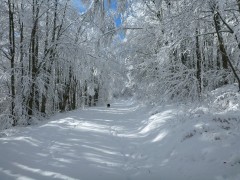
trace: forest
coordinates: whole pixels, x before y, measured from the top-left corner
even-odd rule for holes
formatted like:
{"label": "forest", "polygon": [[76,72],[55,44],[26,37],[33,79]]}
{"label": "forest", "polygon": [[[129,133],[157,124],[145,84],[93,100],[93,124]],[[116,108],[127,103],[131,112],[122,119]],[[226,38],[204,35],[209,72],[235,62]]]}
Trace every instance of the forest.
{"label": "forest", "polygon": [[[1,0],[0,9],[0,126],[5,128],[11,126],[31,124],[33,120],[48,116],[60,111],[62,112],[76,109],[85,106],[94,106],[108,101],[114,96],[120,96],[124,94],[135,95],[142,101],[152,104],[169,101],[198,101],[210,91],[227,84],[237,83],[240,89],[239,68],[240,42],[240,28],[239,24],[240,12],[240,0],[144,0],[138,1],[132,0],[106,1],[102,0],[86,1],[81,1],[82,11],[69,0]],[[120,19],[121,23],[117,25],[116,18]],[[112,8],[113,3],[118,7]]]}
{"label": "forest", "polygon": [[0,126],[5,127],[30,124],[35,118],[39,118],[47,116],[59,111],[69,111],[84,106],[94,106],[100,101],[104,102],[117,87],[112,88],[115,81],[119,81],[117,86],[120,86],[122,79],[121,64],[116,55],[111,50],[110,42],[113,39],[105,34],[114,28],[114,24],[113,19],[104,16],[101,2],[96,1],[93,8],[82,14],[72,5],[72,1],[66,0],[35,0],[31,1],[25,0],[1,0],[0,7],[0,82]]}
{"label": "forest", "polygon": [[240,180],[240,174],[240,42],[240,0],[0,0],[0,179],[17,180],[47,180],[51,179],[68,180],[191,180]]}

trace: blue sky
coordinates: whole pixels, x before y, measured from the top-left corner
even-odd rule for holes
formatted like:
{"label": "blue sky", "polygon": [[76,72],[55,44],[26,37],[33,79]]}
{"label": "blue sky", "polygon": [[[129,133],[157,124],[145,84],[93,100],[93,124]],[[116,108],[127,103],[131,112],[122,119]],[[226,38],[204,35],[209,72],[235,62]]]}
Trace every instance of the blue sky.
{"label": "blue sky", "polygon": [[[82,0],[72,0],[74,6],[80,10],[80,12],[83,12],[81,13],[85,12],[87,7],[85,7],[85,6],[82,2]],[[109,9],[113,10],[117,10],[117,0],[111,0],[111,3],[109,7],[108,0],[104,0],[104,1],[107,6],[106,5],[106,10],[110,10]]]}
{"label": "blue sky", "polygon": [[[82,0],[72,0],[74,6],[82,13],[84,13],[88,7],[85,7],[83,3],[82,4]],[[106,11],[113,10],[113,11],[117,11],[117,0],[112,0],[110,6],[108,4],[108,0],[104,0],[107,5],[106,10]],[[120,27],[122,23],[121,16],[121,14],[119,14],[114,18],[116,27]],[[119,36],[119,37],[121,40],[124,39],[124,33],[122,32],[118,32]]]}
{"label": "blue sky", "polygon": [[[79,9],[80,12],[83,13],[86,11],[87,7],[85,7],[81,0],[72,0],[74,6],[78,9]],[[107,5],[108,5],[106,11],[111,10],[117,10],[117,0],[112,0],[110,6],[108,4],[108,0],[104,0]],[[118,28],[121,24],[121,15],[117,15],[119,16],[115,17],[115,23]]]}
{"label": "blue sky", "polygon": [[72,0],[74,6],[78,9],[79,9],[79,10],[81,13],[85,12],[86,9],[84,5],[82,4],[81,0]]}

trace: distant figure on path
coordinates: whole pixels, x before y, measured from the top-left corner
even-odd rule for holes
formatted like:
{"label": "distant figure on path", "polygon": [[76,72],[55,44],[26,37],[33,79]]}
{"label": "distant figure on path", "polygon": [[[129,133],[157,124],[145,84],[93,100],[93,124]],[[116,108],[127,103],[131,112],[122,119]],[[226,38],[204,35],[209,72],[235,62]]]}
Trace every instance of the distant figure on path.
{"label": "distant figure on path", "polygon": [[110,108],[110,104],[107,104],[107,107]]}

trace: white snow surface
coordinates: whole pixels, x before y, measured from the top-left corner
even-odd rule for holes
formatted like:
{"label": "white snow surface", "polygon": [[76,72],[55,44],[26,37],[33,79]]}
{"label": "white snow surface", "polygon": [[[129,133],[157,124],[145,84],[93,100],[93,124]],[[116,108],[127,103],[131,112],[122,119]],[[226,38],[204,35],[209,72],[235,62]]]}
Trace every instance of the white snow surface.
{"label": "white snow surface", "polygon": [[225,114],[210,114],[205,112],[204,108],[196,110],[193,116],[191,113],[186,114],[186,107],[179,105],[171,105],[159,107],[157,112],[153,112],[150,108],[143,105],[140,105],[131,100],[119,100],[117,103],[111,104],[111,108],[101,107],[96,107],[83,109],[56,115],[48,121],[38,125],[26,127],[20,127],[2,131],[0,135],[0,180],[47,180],[51,179],[68,180],[240,180],[240,130],[239,111],[234,112],[229,116]]}

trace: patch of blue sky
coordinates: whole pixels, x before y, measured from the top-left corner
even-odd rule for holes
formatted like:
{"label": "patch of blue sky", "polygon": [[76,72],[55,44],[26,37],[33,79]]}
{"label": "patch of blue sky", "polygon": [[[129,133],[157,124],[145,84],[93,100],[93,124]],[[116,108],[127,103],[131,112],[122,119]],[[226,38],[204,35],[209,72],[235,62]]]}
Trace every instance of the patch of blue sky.
{"label": "patch of blue sky", "polygon": [[109,5],[109,0],[104,0],[105,8],[106,11],[110,10],[109,9],[113,10],[117,10],[117,0],[111,0]]}
{"label": "patch of blue sky", "polygon": [[[87,7],[83,4],[81,0],[72,0],[73,6],[77,8],[80,12],[80,13],[84,13],[89,8]],[[106,4],[105,9],[106,11],[113,10],[113,11],[117,11],[117,0],[111,0],[109,5],[109,0],[104,0],[105,6]],[[116,27],[121,27],[122,23],[122,21],[121,14],[117,14],[114,19]],[[119,32],[119,35],[120,39],[124,39],[124,34],[123,32]]]}
{"label": "patch of blue sky", "polygon": [[122,23],[122,19],[120,14],[114,18],[116,26],[116,27],[120,27]]}
{"label": "patch of blue sky", "polygon": [[82,13],[86,12],[87,9],[84,5],[81,0],[72,0],[73,6],[75,7]]}
{"label": "patch of blue sky", "polygon": [[[114,18],[115,24],[117,28],[120,28],[122,24],[122,18],[120,13],[119,15]],[[118,34],[120,38],[120,39],[124,39],[125,36],[123,32],[120,30],[118,33]]]}
{"label": "patch of blue sky", "polygon": [[110,8],[114,10],[117,10],[117,0],[115,0],[111,1],[111,3]]}
{"label": "patch of blue sky", "polygon": [[[117,0],[111,0],[109,5],[109,0],[104,0],[105,6],[105,10],[107,11],[112,10],[116,11],[117,9]],[[82,13],[86,12],[86,11],[88,7],[87,7],[83,4],[81,0],[72,0],[73,6],[75,7]]]}
{"label": "patch of blue sky", "polygon": [[[110,1],[106,0],[105,1],[106,4],[107,2],[108,10],[110,10],[108,9],[115,11],[117,11],[117,0],[111,0],[111,4],[109,6],[108,2]],[[122,16],[121,14],[117,14],[114,19],[116,27],[119,28],[121,27],[122,23]],[[126,37],[125,36],[124,32],[120,30],[118,33],[119,38],[122,40]]]}

